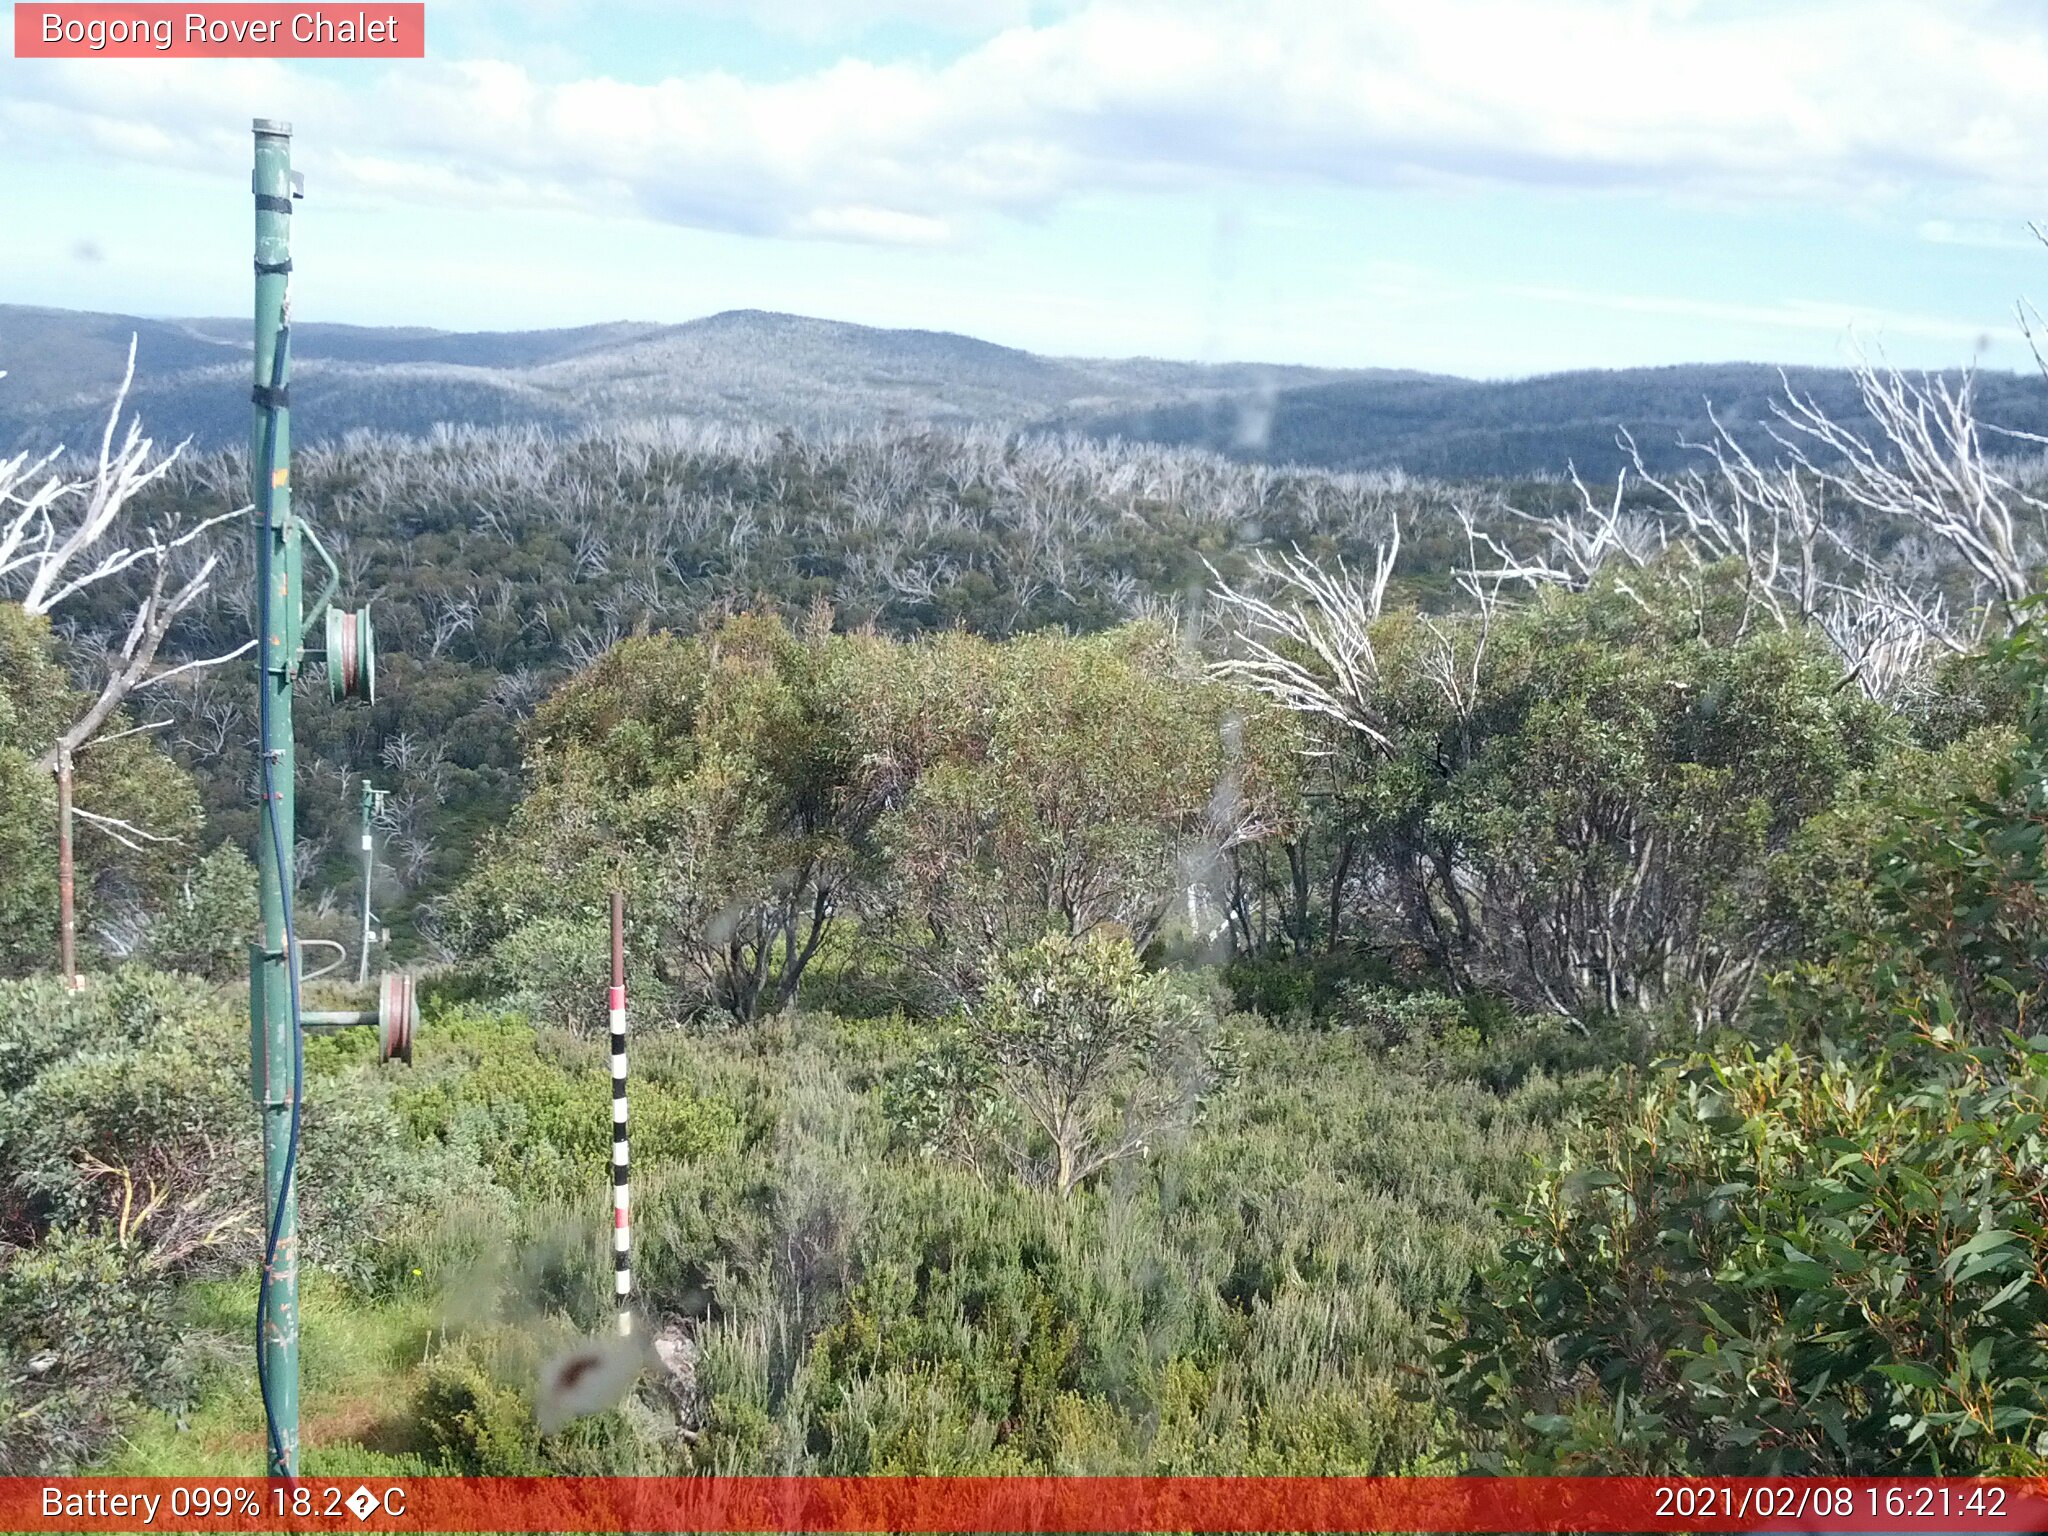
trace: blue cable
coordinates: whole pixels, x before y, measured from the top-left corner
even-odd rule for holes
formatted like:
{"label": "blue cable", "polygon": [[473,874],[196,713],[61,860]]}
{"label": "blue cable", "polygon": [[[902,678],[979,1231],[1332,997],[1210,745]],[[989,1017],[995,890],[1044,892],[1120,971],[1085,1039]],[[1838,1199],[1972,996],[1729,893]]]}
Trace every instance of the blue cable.
{"label": "blue cable", "polygon": [[[278,814],[274,764],[268,750],[271,701],[268,661],[260,651],[271,632],[273,503],[272,466],[276,448],[277,406],[266,402],[264,446],[258,477],[258,499],[261,517],[259,631],[259,747],[265,810],[278,872],[293,1036],[293,1079],[289,1135],[277,1202],[271,1211],[260,1281],[256,1329],[258,1377],[273,1464],[285,1460],[285,1444],[275,1413],[265,1361],[264,1321],[270,1286],[270,1276],[280,1238],[286,1198],[291,1190],[300,1131],[304,1065],[299,976],[290,885],[292,868]],[[289,323],[280,326],[275,342],[270,383],[272,398],[282,389],[289,338]],[[291,658],[284,657],[280,663],[289,669]]]}

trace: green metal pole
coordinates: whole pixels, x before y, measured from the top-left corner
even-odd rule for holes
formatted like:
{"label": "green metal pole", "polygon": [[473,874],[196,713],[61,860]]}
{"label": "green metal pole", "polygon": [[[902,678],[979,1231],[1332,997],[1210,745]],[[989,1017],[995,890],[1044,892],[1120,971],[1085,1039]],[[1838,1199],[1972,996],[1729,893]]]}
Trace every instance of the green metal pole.
{"label": "green metal pole", "polygon": [[[263,943],[252,974],[252,1081],[263,1119],[267,1235],[275,1230],[260,1321],[261,1361],[273,1438],[268,1445],[268,1470],[273,1477],[298,1474],[299,1318],[295,1178],[288,1167],[294,1106],[296,1035],[292,984],[298,957],[289,953],[289,912],[293,900],[294,792],[292,685],[298,662],[297,538],[290,521],[289,412],[267,391],[281,379],[273,368],[287,315],[291,200],[290,125],[261,119],[254,121],[255,275],[254,378],[257,390],[250,454],[254,495],[258,506],[256,568],[268,601],[257,682],[264,695],[262,751],[270,769],[262,792],[267,810],[257,832]],[[267,534],[260,513],[267,497],[270,515]]]}

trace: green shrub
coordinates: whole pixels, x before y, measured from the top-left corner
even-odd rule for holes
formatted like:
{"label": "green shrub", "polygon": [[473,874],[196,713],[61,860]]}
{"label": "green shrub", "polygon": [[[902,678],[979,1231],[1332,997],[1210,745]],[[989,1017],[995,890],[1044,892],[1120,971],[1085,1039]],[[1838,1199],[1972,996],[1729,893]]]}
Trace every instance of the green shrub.
{"label": "green shrub", "polygon": [[1225,981],[1231,992],[1234,1008],[1257,1013],[1276,1022],[1306,1019],[1313,1013],[1317,990],[1315,974],[1309,967],[1291,959],[1243,956],[1233,959],[1225,969]]}
{"label": "green shrub", "polygon": [[400,1106],[406,1069],[370,1064],[318,1080],[310,1087],[302,1121],[299,1167],[300,1239],[303,1260],[364,1287],[395,1287],[418,1262],[420,1245],[448,1210],[459,1208],[502,1221],[510,1216],[512,1204],[485,1176],[472,1145],[417,1140]]}
{"label": "green shrub", "polygon": [[959,1023],[912,1072],[898,1102],[927,1150],[949,1152],[978,1167],[1006,1161],[1020,1177],[1068,1196],[1083,1182],[1129,1158],[1148,1156],[1153,1145],[1191,1122],[1230,1071],[1228,1043],[1207,1028],[1203,1009],[1165,974],[1144,971],[1128,938],[1101,929],[1078,939],[1056,932],[994,961],[982,990],[964,1008]]}
{"label": "green shrub", "polygon": [[1310,955],[1240,954],[1229,961],[1221,976],[1234,1010],[1260,1014],[1276,1023],[1323,1024],[1342,1019],[1353,995],[1373,990],[1396,990],[1394,968],[1384,956],[1362,950],[1343,949]]}
{"label": "green shrub", "polygon": [[[1871,874],[1878,920],[1872,931],[1844,935],[1844,953],[1829,975],[1855,1002],[1874,1001],[1875,1032],[1883,1033],[1887,1001],[1897,995],[1921,1009],[1940,998],[1963,1033],[1980,1042],[1997,1042],[2009,1032],[2030,1033],[2048,992],[2048,616],[2048,598],[2036,598],[2028,605],[2029,620],[1993,654],[1997,666],[2022,702],[2017,730],[1985,783],[1930,803],[1907,804],[1895,830],[1881,845]],[[1828,1017],[1811,994],[1799,1001],[1810,1012]]]}
{"label": "green shrub", "polygon": [[1455,1399],[1498,1443],[1481,1464],[1527,1472],[1946,1474],[2039,1472],[2048,1414],[2048,1300],[2036,1270],[2047,1240],[2036,1173],[2048,1151],[2048,1040],[1973,1050],[1948,1037],[1922,1036],[1867,1060],[1753,1049],[1658,1078],[1629,1114],[1540,1181],[1520,1217],[1502,1269],[1473,1284],[1443,1355]]}
{"label": "green shrub", "polygon": [[1443,1353],[1455,1396],[1495,1436],[1504,1465],[1656,1471],[1998,1472],[2036,1470],[2048,1448],[2048,1299],[2040,1279],[2048,1241],[2038,1198],[2048,1097],[2048,1037],[2029,1034],[2043,991],[2044,828],[2048,821],[2048,638],[2031,619],[1995,658],[2021,710],[2020,728],[1991,763],[1933,765],[1948,794],[1925,804],[1896,799],[1889,827],[1865,830],[1860,857],[1868,898],[1839,895],[1853,881],[1833,872],[1819,903],[1840,921],[1825,961],[1786,979],[1762,1023],[1790,1045],[1738,1048],[1660,1071],[1630,1113],[1583,1143],[1580,1162],[1538,1182],[1503,1270],[1473,1287],[1464,1326]]}
{"label": "green shrub", "polygon": [[247,974],[249,943],[257,922],[257,871],[239,848],[224,844],[199,860],[150,926],[145,948],[151,963],[172,970],[189,972],[221,982]]}
{"label": "green shrub", "polygon": [[185,980],[129,968],[73,993],[54,981],[0,984],[0,1070],[9,1080],[0,1103],[0,1163],[17,1240],[31,1240],[48,1226],[108,1224],[120,1242],[139,1245],[159,1267],[247,1254],[256,1226],[260,1157],[247,1086],[247,1022],[222,1012]]}
{"label": "green shrub", "polygon": [[426,1366],[422,1384],[413,1401],[413,1415],[424,1446],[453,1470],[469,1476],[531,1476],[548,1471],[541,1455],[539,1432],[528,1395],[497,1380],[485,1361],[473,1350],[459,1349],[439,1355]]}
{"label": "green shrub", "polygon": [[[252,1269],[262,1253],[264,1218],[259,1118],[248,1093],[248,1017],[184,978],[128,967],[74,992],[52,981],[0,982],[0,1235],[14,1245],[0,1265],[0,1390],[27,1417],[0,1428],[29,1438],[6,1454],[38,1462],[74,1462],[91,1454],[138,1401],[152,1401],[177,1374],[184,1329],[172,1319],[175,1288],[197,1277]],[[454,1202],[475,1206],[483,1179],[459,1150],[414,1145],[391,1100],[394,1069],[368,1064],[364,1042],[315,1040],[311,1044],[298,1165],[301,1261],[359,1283],[397,1279],[412,1243]]]}
{"label": "green shrub", "polygon": [[557,1319],[542,1323],[498,1324],[474,1328],[444,1345],[423,1364],[411,1401],[411,1418],[421,1451],[434,1459],[442,1471],[474,1476],[637,1475],[678,1470],[677,1442],[659,1409],[636,1387],[614,1407],[580,1417],[544,1435],[533,1403],[544,1364],[573,1343],[586,1342]]}
{"label": "green shrub", "polygon": [[[703,1431],[692,1464],[722,1472],[835,1471],[1121,1472],[1287,1470],[1293,1457],[1318,1470],[1385,1473],[1436,1464],[1441,1407],[1409,1385],[1426,1359],[1425,1321],[1494,1251],[1493,1201],[1514,1191],[1574,1092],[1536,1074],[1512,1093],[1408,1076],[1350,1034],[1285,1033],[1242,1018],[1244,1073],[1205,1117],[1063,1199],[992,1169],[987,1179],[949,1158],[906,1158],[887,1077],[855,1092],[844,1070],[880,1047],[864,1031],[851,1055],[838,1027],[814,1020],[777,1042],[689,1039],[678,1048],[745,1061],[773,1087],[741,1152],[712,1156],[637,1193],[650,1307],[696,1318]],[[915,1046],[916,1032],[885,1044],[891,1059]]]}
{"label": "green shrub", "polygon": [[75,991],[53,976],[0,982],[0,1096],[10,1095],[28,1084],[49,1063],[87,1048],[134,1044],[169,1021],[191,1017],[197,1007],[197,995],[188,983],[138,967],[126,967]]}
{"label": "green shrub", "polygon": [[537,1020],[593,1035],[604,1026],[609,937],[604,918],[568,917],[550,915],[536,918],[511,929],[493,952],[489,965],[508,988],[505,1002]]}
{"label": "green shrub", "polygon": [[110,1440],[137,1399],[162,1402],[176,1397],[183,1375],[177,1351],[181,1332],[171,1311],[169,1281],[143,1250],[106,1235],[59,1230],[34,1247],[0,1252],[0,1476],[51,1475],[77,1471]]}
{"label": "green shrub", "polygon": [[[418,1143],[460,1148],[504,1187],[529,1202],[568,1198],[609,1181],[612,1137],[611,1083],[608,1052],[565,1035],[542,1035],[517,1015],[493,1015],[465,1009],[446,1012],[422,1034],[442,1034],[421,1052],[418,1075],[397,1088],[396,1101],[405,1126]],[[730,1105],[698,1095],[687,1083],[658,1079],[643,1070],[634,1077],[630,1101],[633,1157],[638,1170],[696,1158],[736,1137],[736,1120]]]}
{"label": "green shrub", "polygon": [[1390,1065],[1417,1078],[1446,1083],[1479,1083],[1498,1093],[1510,1092],[1536,1077],[1558,1080],[1586,1072],[1648,1061],[1655,1021],[1641,1015],[1584,1021],[1518,1012],[1508,1001],[1478,991],[1461,998],[1373,983],[1346,983],[1329,1019],[1354,1030],[1374,1049],[1385,1052]]}
{"label": "green shrub", "polygon": [[[248,1092],[248,1021],[180,978],[130,967],[75,993],[53,982],[0,983],[0,1070],[15,1080],[0,1107],[0,1166],[10,1169],[0,1203],[18,1240],[30,1240],[52,1225],[105,1226],[121,1241],[138,1246],[158,1267],[219,1269],[256,1260],[263,1236],[260,1124]],[[397,1268],[394,1238],[419,1226],[439,1203],[474,1198],[474,1165],[461,1150],[414,1144],[392,1102],[399,1069],[369,1063],[366,1042],[310,1041],[298,1168],[303,1259],[362,1283]]]}
{"label": "green shrub", "polygon": [[1460,1000],[1435,992],[1407,992],[1388,987],[1368,985],[1344,988],[1342,999],[1345,1019],[1363,1031],[1374,1044],[1390,1050],[1415,1042],[1453,1042],[1461,1035],[1476,1044],[1480,1032],[1468,1024],[1466,1008]]}

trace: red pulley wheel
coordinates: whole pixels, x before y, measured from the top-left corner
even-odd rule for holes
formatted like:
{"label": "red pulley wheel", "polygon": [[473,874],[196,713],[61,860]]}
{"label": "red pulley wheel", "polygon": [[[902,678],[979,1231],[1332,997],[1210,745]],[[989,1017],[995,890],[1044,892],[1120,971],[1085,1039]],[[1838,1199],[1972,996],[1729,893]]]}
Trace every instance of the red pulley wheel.
{"label": "red pulley wheel", "polygon": [[416,1022],[416,1002],[413,978],[407,973],[386,973],[380,983],[378,1016],[380,1061],[398,1060],[411,1065],[413,1039]]}
{"label": "red pulley wheel", "polygon": [[326,617],[327,662],[331,696],[336,703],[351,699],[375,702],[375,642],[368,609],[349,610],[329,607]]}

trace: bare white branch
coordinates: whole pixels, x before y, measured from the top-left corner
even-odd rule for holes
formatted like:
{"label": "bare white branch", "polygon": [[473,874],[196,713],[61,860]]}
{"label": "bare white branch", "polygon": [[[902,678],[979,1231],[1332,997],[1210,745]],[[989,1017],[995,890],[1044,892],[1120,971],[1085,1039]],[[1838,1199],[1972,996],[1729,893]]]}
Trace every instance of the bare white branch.
{"label": "bare white branch", "polygon": [[1335,576],[1325,572],[1298,550],[1275,557],[1261,550],[1251,563],[1255,576],[1277,587],[1280,595],[1272,601],[1235,589],[1210,566],[1219,598],[1235,618],[1239,653],[1213,664],[1214,675],[1245,684],[1293,710],[1319,715],[1363,736],[1381,751],[1391,750],[1392,741],[1376,699],[1381,673],[1370,630],[1379,617],[1400,547],[1400,526],[1395,520],[1389,539],[1377,548],[1374,574],[1369,584],[1357,583],[1340,559]]}
{"label": "bare white branch", "polygon": [[70,470],[60,448],[31,462],[25,454],[0,463],[0,592],[11,591],[29,615],[47,615],[87,590],[132,573],[147,574],[119,646],[102,646],[95,662],[106,670],[92,703],[51,742],[37,764],[47,772],[93,739],[136,691],[187,671],[213,666],[247,652],[247,644],[221,657],[199,658],[157,673],[156,656],[175,623],[207,594],[221,556],[207,553],[193,568],[194,545],[225,523],[245,515],[246,507],[165,526],[136,527],[135,499],[179,462],[185,442],[159,456],[134,420],[116,441],[135,371],[136,341],[132,336],[123,379],[106,419],[96,461],[82,471]]}
{"label": "bare white branch", "polygon": [[126,737],[172,726],[175,722],[168,719],[147,722],[121,730],[103,734],[96,737],[91,741],[82,744],[76,751],[82,752],[92,747],[106,744]]}
{"label": "bare white branch", "polygon": [[200,658],[184,662],[147,677],[137,684],[137,689],[156,686],[176,676],[225,664],[246,654],[255,648],[257,641],[253,638],[229,651],[215,656]]}
{"label": "bare white branch", "polygon": [[73,805],[72,813],[77,819],[95,827],[124,846],[139,852],[146,851],[144,843],[175,844],[183,841],[179,838],[148,832],[123,819],[104,816],[86,811]]}

